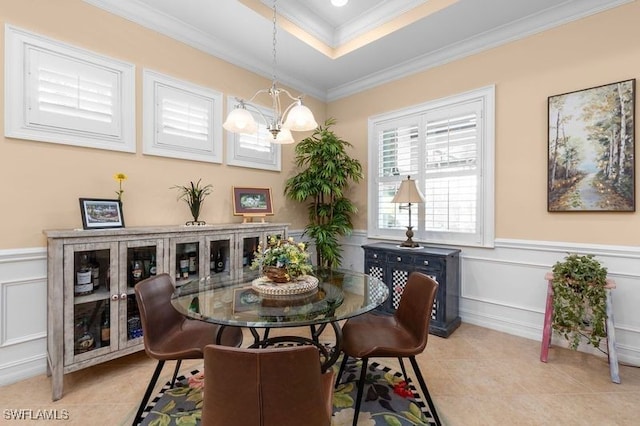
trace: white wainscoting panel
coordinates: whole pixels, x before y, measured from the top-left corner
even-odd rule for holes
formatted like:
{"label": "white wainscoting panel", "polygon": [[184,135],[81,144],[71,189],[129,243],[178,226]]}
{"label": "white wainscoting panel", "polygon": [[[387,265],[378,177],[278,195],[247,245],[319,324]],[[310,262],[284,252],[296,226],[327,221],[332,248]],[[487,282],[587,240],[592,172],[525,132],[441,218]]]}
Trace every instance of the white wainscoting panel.
{"label": "white wainscoting panel", "polygon": [[[624,246],[611,246],[524,240],[497,239],[494,248],[461,247],[461,283],[460,314],[462,321],[484,327],[535,340],[541,341],[547,286],[544,276],[557,261],[561,260],[569,253],[594,254],[608,269],[608,276],[616,282],[617,288],[612,291],[617,350],[620,362],[640,366],[640,266],[640,247]],[[355,231],[351,237],[344,239],[344,250],[343,267],[363,271],[364,267],[362,245],[379,241],[367,240],[366,231]],[[567,342],[561,337],[553,336],[552,345],[567,347]],[[578,350],[603,355],[586,344],[580,346]]]}
{"label": "white wainscoting panel", "polygon": [[46,249],[42,248],[29,249],[0,250],[0,386],[28,378],[46,371],[46,325],[47,312]]}
{"label": "white wainscoting panel", "polygon": [[[535,340],[541,341],[546,291],[545,273],[551,270],[553,264],[570,252],[594,254],[608,268],[609,276],[615,280],[617,287],[613,292],[617,349],[620,362],[640,366],[640,315],[637,308],[640,304],[640,247],[629,247],[498,239],[493,249],[461,247],[461,283],[460,316],[464,322]],[[0,250],[0,386],[46,372],[46,248]],[[343,258],[342,267],[358,271],[364,271],[362,244],[376,242],[367,238],[366,231],[358,230],[343,240]],[[301,230],[290,230],[288,234],[298,241],[303,240]],[[563,338],[554,337],[552,345],[567,346]],[[582,344],[579,350],[594,352],[590,347]]]}

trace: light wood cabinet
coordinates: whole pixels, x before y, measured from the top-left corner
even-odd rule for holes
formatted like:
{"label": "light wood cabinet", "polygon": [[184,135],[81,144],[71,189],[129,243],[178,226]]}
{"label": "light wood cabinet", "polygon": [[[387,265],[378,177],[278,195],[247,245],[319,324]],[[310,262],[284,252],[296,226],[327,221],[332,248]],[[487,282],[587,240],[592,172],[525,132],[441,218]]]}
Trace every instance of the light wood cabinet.
{"label": "light wood cabinet", "polygon": [[[47,237],[48,281],[47,370],[52,377],[52,399],[59,400],[63,393],[63,376],[68,373],[144,349],[139,314],[133,288],[137,282],[154,274],[166,272],[173,276],[177,285],[186,280],[206,277],[237,278],[249,267],[258,244],[271,236],[286,238],[288,224],[266,223],[233,224],[218,225],[124,228],[99,230],[44,230]],[[87,284],[88,277],[91,273],[91,284]]]}

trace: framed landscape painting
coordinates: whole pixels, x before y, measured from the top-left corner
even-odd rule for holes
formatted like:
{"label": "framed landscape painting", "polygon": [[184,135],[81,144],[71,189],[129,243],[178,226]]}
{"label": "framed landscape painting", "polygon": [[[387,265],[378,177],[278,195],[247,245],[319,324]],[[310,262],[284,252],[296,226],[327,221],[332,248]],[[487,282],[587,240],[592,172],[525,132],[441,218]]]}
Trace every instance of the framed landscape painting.
{"label": "framed landscape painting", "polygon": [[116,199],[99,199],[79,198],[83,225],[83,229],[124,228],[124,219],[122,211],[122,205],[120,201]]}
{"label": "framed landscape painting", "polygon": [[583,90],[548,97],[548,212],[583,211],[635,212],[635,78]]}

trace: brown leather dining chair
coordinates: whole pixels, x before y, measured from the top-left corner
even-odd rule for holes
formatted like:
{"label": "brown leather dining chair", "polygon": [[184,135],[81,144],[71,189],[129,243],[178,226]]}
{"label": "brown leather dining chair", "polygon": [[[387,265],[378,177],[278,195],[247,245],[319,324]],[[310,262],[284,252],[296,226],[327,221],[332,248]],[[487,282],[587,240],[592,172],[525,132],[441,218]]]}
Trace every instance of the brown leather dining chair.
{"label": "brown leather dining chair", "polygon": [[349,357],[362,359],[362,367],[359,380],[353,425],[356,425],[360,409],[369,358],[380,358],[389,357],[398,358],[405,380],[408,378],[402,358],[409,358],[415,374],[431,412],[437,425],[441,423],[423,377],[416,361],[415,356],[423,352],[426,347],[433,304],[438,287],[438,283],[426,275],[418,272],[411,272],[401,297],[398,308],[393,316],[370,313],[364,314],[347,320],[342,329],[343,336],[342,347],[344,355],[336,383],[338,385]]}
{"label": "brown leather dining chair", "polygon": [[319,350],[313,346],[303,346],[257,349],[235,348],[210,345],[204,348],[204,369],[205,379],[202,415],[202,424],[208,426],[227,426],[231,425],[254,426],[327,426],[331,425],[333,384],[334,375],[332,370],[321,374]]}
{"label": "brown leather dining chair", "polygon": [[[143,333],[144,347],[148,356],[159,361],[149,383],[133,422],[134,426],[138,424],[141,416],[166,361],[171,360],[177,360],[171,383],[173,387],[182,359],[201,359],[205,356],[203,350],[206,345],[215,343],[216,337],[220,326],[197,320],[188,319],[177,311],[171,304],[171,297],[174,291],[174,287],[171,277],[165,273],[140,281],[135,287],[135,293],[140,315]],[[228,327],[222,334],[221,345],[240,346],[242,342],[242,332],[240,328]]]}

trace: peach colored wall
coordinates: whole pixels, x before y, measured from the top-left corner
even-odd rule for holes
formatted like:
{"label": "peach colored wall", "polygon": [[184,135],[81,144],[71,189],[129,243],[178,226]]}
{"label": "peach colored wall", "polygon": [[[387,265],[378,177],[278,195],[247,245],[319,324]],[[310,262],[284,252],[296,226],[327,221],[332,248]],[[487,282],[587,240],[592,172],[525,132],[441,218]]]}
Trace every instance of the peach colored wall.
{"label": "peach colored wall", "polygon": [[[328,105],[327,114],[338,118],[337,132],[356,146],[360,159],[366,162],[367,130],[367,117],[493,84],[496,88],[496,238],[622,245],[640,245],[640,213],[548,213],[546,204],[547,162],[547,97],[640,76],[640,27],[637,23],[640,12],[640,2],[629,4],[517,41],[333,102]],[[366,229],[366,186],[357,190],[356,199],[362,210],[355,224],[355,228]],[[636,205],[640,209],[639,191],[636,184]],[[636,143],[636,170],[640,165],[637,158],[640,144]]]}
{"label": "peach colored wall", "polygon": [[[232,215],[231,186],[272,187],[275,214],[269,221],[290,222],[295,229],[304,226],[304,215],[299,213],[300,207],[286,201],[282,193],[283,182],[291,174],[294,145],[283,147],[282,172],[276,172],[142,155],[142,69],[147,68],[231,95],[249,97],[257,90],[271,84],[268,80],[164,36],[78,0],[3,0],[0,9],[0,56],[4,59],[4,24],[8,24],[133,64],[136,68],[137,136],[137,154],[123,153],[7,138],[0,134],[0,249],[34,247],[47,245],[42,229],[82,228],[78,202],[78,197],[114,198],[118,183],[111,178],[117,171],[129,175],[124,183],[123,208],[127,226],[178,224],[191,218],[187,205],[176,201],[177,192],[171,186],[199,179],[214,186],[213,192],[203,205],[202,219],[214,224],[240,221]],[[324,120],[326,105],[307,96],[306,102],[314,112],[319,123]],[[0,113],[0,127],[4,128],[4,109]],[[0,79],[4,81],[4,67],[0,67]],[[0,90],[0,99],[4,99],[4,86]]]}

